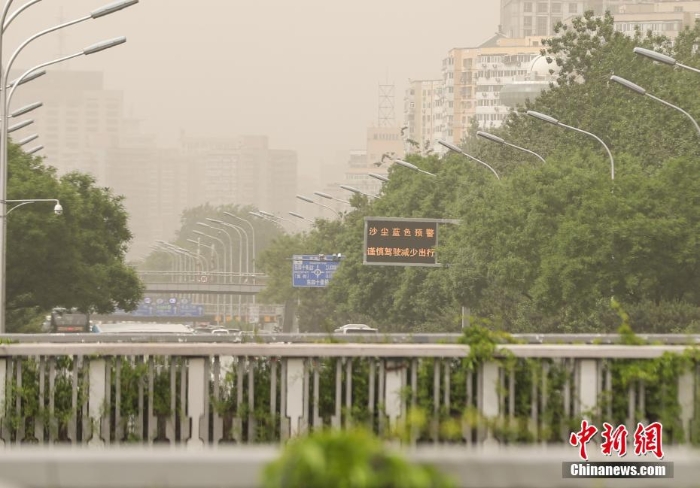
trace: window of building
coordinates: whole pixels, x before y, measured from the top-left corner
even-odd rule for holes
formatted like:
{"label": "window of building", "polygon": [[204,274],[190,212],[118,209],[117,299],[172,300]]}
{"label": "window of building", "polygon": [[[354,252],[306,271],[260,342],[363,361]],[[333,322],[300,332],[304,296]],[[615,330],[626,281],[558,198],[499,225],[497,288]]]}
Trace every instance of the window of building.
{"label": "window of building", "polygon": [[548,18],[546,17],[537,17],[536,34],[538,36],[544,36],[548,35]]}
{"label": "window of building", "polygon": [[674,12],[683,12],[683,7],[681,6],[674,6]]}
{"label": "window of building", "polygon": [[524,29],[523,31],[523,35],[526,37],[532,36],[532,29]]}
{"label": "window of building", "polygon": [[571,2],[573,3],[569,3],[568,10],[570,14],[574,14],[578,13],[578,5],[579,4]]}
{"label": "window of building", "polygon": [[552,17],[551,22],[552,20],[551,26],[552,24],[552,28],[554,28],[558,22],[561,22],[562,18],[560,17]]}
{"label": "window of building", "polygon": [[551,13],[556,14],[554,13],[558,14],[562,12],[562,4],[560,3],[552,3],[551,6]]}
{"label": "window of building", "polygon": [[537,13],[547,13],[548,11],[548,3],[546,2],[538,2],[537,5]]}
{"label": "window of building", "polygon": [[523,19],[523,24],[524,28],[531,28],[533,24],[532,23],[532,17],[530,16],[524,16]]}
{"label": "window of building", "polygon": [[524,2],[523,5],[523,12],[527,13],[531,13],[533,10],[533,6],[532,2]]}

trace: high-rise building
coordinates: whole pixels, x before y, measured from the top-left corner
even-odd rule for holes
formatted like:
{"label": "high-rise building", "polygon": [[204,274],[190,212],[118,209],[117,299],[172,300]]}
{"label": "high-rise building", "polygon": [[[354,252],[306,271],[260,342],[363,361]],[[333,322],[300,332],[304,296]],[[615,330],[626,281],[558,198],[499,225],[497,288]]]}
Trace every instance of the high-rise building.
{"label": "high-rise building", "polygon": [[295,197],[297,185],[297,156],[296,151],[269,149],[267,136],[244,136],[229,138],[182,138],[182,147],[190,162],[190,179],[189,206],[197,206],[208,202],[213,205],[224,205],[228,204],[251,205],[269,212],[285,213],[295,208]]}
{"label": "high-rise building", "polygon": [[[554,81],[556,77],[547,73],[551,67],[542,55],[530,52],[531,53],[505,54],[482,54],[477,56],[476,85],[476,104],[475,117],[480,129],[499,128],[507,116],[510,108],[502,99],[501,94],[504,88],[520,81],[537,81],[543,77],[548,81]],[[533,70],[536,65],[537,70]]]}
{"label": "high-rise building", "polygon": [[602,0],[596,2],[588,0],[501,0],[500,30],[504,35],[513,38],[520,38],[534,36],[550,36],[554,33],[553,28],[557,23],[571,17],[580,15],[593,3],[601,3],[601,8],[604,3],[611,3],[610,1]]}
{"label": "high-rise building", "polygon": [[405,132],[403,136],[406,140],[406,150],[411,153],[424,154],[430,150],[435,150],[437,145],[435,137],[436,127],[441,121],[442,79],[434,80],[410,80],[404,99],[404,108]]}
{"label": "high-rise building", "polygon": [[595,15],[602,15],[607,11],[615,17],[615,28],[619,31],[632,34],[639,27],[644,33],[651,31],[655,34],[662,34],[674,39],[685,26],[692,26],[695,21],[695,14],[700,12],[700,3],[696,0],[549,0],[501,0],[501,28],[503,33],[509,37],[550,36],[554,34],[553,28],[559,20],[565,22],[573,17],[582,15],[585,11],[592,10]]}
{"label": "high-rise building", "polygon": [[[441,93],[439,122],[436,126],[436,138],[459,144],[467,135],[470,122],[477,112],[480,101],[483,107],[488,107],[487,103],[497,104],[498,93],[504,84],[504,80],[510,80],[517,76],[525,76],[529,60],[540,53],[542,37],[509,38],[500,33],[477,47],[471,48],[452,48],[442,63],[443,87]],[[494,108],[481,111],[482,122],[502,120]]]}
{"label": "high-rise building", "polygon": [[[103,80],[103,73],[97,72],[56,70],[49,72],[44,76],[21,87],[14,96],[11,110],[40,100],[44,106],[17,120],[33,119],[35,123],[12,135],[18,139],[36,132],[40,137],[38,142],[45,147],[41,154],[47,156],[47,164],[56,167],[60,174],[76,170],[95,175],[102,184],[109,184],[102,179],[105,174],[105,150],[119,145],[123,116],[123,92],[114,90],[105,90]],[[19,71],[17,77],[24,71]]]}
{"label": "high-rise building", "polygon": [[619,5],[614,14],[614,19],[615,30],[631,35],[638,29],[643,33],[651,32],[656,35],[663,35],[673,39],[686,27],[692,27],[700,15],[700,1],[659,1],[651,3],[634,3],[626,2]]}

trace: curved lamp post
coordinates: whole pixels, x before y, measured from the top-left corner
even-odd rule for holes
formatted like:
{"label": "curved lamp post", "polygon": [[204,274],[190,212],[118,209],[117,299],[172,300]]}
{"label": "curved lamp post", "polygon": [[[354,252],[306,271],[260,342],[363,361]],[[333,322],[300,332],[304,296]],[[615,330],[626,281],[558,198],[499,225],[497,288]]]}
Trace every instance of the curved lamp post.
{"label": "curved lamp post", "polygon": [[442,140],[438,140],[438,143],[442,145],[448,149],[472,160],[488,168],[496,177],[496,178],[500,180],[500,177],[493,167],[475,157],[470,155],[457,146],[446,141]]}
{"label": "curved lamp post", "polygon": [[61,215],[63,212],[63,208],[58,199],[15,199],[13,200],[4,200],[0,201],[0,203],[4,204],[13,203],[19,203],[8,210],[4,215],[9,215],[10,212],[21,206],[37,202],[55,202],[54,211],[55,215]]}
{"label": "curved lamp post", "polygon": [[28,136],[20,140],[16,143],[19,146],[23,146],[35,140],[39,137],[36,133],[32,135]]}
{"label": "curved lamp post", "polygon": [[[7,192],[7,143],[8,125],[7,115],[8,109],[7,80],[12,64],[20,52],[32,41],[44,35],[89,19],[94,19],[102,17],[137,3],[139,0],[120,0],[93,11],[89,15],[39,32],[24,41],[14,52],[6,65],[2,62],[3,41],[3,34],[15,18],[22,12],[40,0],[31,0],[20,7],[8,17],[9,11],[13,0],[6,0],[5,4],[0,15],[0,88],[2,88],[0,95],[0,122],[1,126],[0,149],[0,199],[5,199]],[[0,267],[0,333],[5,333],[5,313],[6,291],[5,280],[6,258],[6,222],[4,218],[4,209],[0,208]],[[14,83],[13,89],[29,77],[31,72],[48,64],[35,67]],[[41,74],[33,74],[33,80]]]}
{"label": "curved lamp post", "polygon": [[368,173],[368,177],[369,176],[382,182],[388,182],[389,180],[389,178],[385,176],[375,173]]}
{"label": "curved lamp post", "polygon": [[[251,222],[237,215],[227,212],[222,212],[227,216],[234,219],[239,220],[245,223],[249,226],[251,230],[252,242],[252,260],[253,274],[256,274],[256,248],[255,229]],[[253,299],[255,299],[255,295],[253,295]]]}
{"label": "curved lamp post", "polygon": [[343,189],[351,192],[357,194],[365,196],[369,198],[377,198],[376,196],[363,192],[360,190],[354,187],[346,185],[339,185],[339,187]]}
{"label": "curved lamp post", "polygon": [[546,162],[544,158],[535,152],[508,142],[501,138],[492,134],[482,131],[477,131],[477,136],[481,137],[487,140],[510,147],[514,148],[527,153],[533,155],[539,159],[544,163]]}
{"label": "curved lamp post", "polygon": [[435,177],[438,176],[434,174],[417,167],[417,166],[400,159],[395,159],[394,162],[398,165],[429,176]]}
{"label": "curved lamp post", "polygon": [[610,80],[613,81],[638,94],[646,96],[660,103],[676,110],[680,112],[690,119],[694,125],[697,132],[700,134],[700,127],[697,122],[689,113],[677,106],[672,104],[649,93],[645,89],[630,81],[617,76],[611,76]]}
{"label": "curved lamp post", "polygon": [[20,122],[8,127],[8,133],[11,133],[15,131],[19,130],[32,124],[34,121],[33,119],[30,119]]}
{"label": "curved lamp post", "polygon": [[332,208],[331,207],[316,201],[308,197],[301,195],[296,195],[296,198],[300,200],[304,201],[308,203],[315,204],[319,206],[327,209],[334,213],[335,215],[339,217],[340,215],[337,211]]}
{"label": "curved lamp post", "polygon": [[322,192],[318,191],[314,191],[314,194],[323,198],[336,201],[342,203],[349,205],[351,205],[350,202],[332,196],[332,195]]}
{"label": "curved lamp post", "polygon": [[289,211],[288,214],[299,219],[304,220],[311,223],[314,223],[314,221],[310,219],[306,218],[300,214],[299,214],[295,212]]}
{"label": "curved lamp post", "polygon": [[589,136],[597,140],[605,149],[609,157],[611,166],[611,179],[614,180],[615,173],[614,160],[611,152],[605,142],[597,136],[591,133],[578,128],[567,125],[550,116],[533,111],[527,111],[527,114],[537,119],[551,124],[578,132]]}
{"label": "curved lamp post", "polygon": [[680,63],[674,58],[664,54],[651,50],[639,47],[635,47],[633,50],[634,53],[648,58],[655,61],[672,66],[678,66],[684,69],[700,73],[700,69],[695,68]]}
{"label": "curved lamp post", "polygon": [[36,153],[44,149],[44,145],[40,145],[33,148],[29,149],[25,152],[27,155],[31,155]]}

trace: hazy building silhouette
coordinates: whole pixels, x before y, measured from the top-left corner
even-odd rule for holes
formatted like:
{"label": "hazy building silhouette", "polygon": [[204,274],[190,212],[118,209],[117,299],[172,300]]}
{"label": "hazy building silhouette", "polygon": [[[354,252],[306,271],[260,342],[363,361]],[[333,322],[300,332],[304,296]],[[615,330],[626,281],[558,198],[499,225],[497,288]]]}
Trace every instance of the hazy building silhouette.
{"label": "hazy building silhouette", "polygon": [[[19,88],[13,98],[11,110],[15,110],[24,105],[38,101],[44,102],[42,107],[14,121],[33,119],[35,123],[12,134],[13,138],[18,139],[33,133],[39,134],[38,143],[45,145],[41,154],[48,158],[47,163],[57,168],[60,174],[76,170],[92,174],[105,183],[101,178],[105,173],[105,150],[119,144],[123,115],[123,94],[120,90],[105,90],[102,72],[52,70],[42,77]],[[18,70],[12,78],[22,75],[23,71]]]}
{"label": "hazy building silhouette", "polygon": [[296,151],[269,149],[267,136],[246,136],[227,138],[183,137],[181,141],[184,153],[189,161],[189,192],[188,203],[190,207],[209,203],[213,205],[224,205],[228,204],[251,205],[270,212],[284,213],[293,208],[297,186],[297,171],[298,159]]}
{"label": "hazy building silhouette", "polygon": [[440,125],[442,114],[442,93],[443,83],[441,79],[433,80],[409,80],[404,99],[404,110],[406,150],[411,153],[425,154],[430,150],[437,150],[436,127]]}

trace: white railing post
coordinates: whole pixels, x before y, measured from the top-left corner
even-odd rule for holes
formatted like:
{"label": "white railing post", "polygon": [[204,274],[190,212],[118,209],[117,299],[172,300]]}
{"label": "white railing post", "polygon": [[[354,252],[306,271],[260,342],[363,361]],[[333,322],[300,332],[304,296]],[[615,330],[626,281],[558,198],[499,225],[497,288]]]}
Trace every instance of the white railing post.
{"label": "white railing post", "polygon": [[580,359],[578,365],[576,382],[577,388],[577,396],[574,403],[577,407],[575,413],[590,422],[594,421],[591,417],[591,412],[594,416],[597,412],[599,390],[598,390],[600,369],[598,360],[594,359]]}
{"label": "white railing post", "polygon": [[385,414],[389,419],[390,428],[395,429],[398,425],[399,418],[401,418],[403,413],[403,403],[402,392],[405,385],[405,370],[399,361],[387,361],[384,369],[385,375],[385,396],[384,400],[385,410]]}
{"label": "white railing post", "polygon": [[692,423],[695,416],[696,383],[695,370],[695,365],[693,364],[690,370],[682,373],[678,380],[678,399],[680,407],[680,418],[683,429],[685,443],[690,443],[690,438]]}
{"label": "white railing post", "polygon": [[186,443],[187,449],[200,449],[204,447],[204,441],[202,437],[202,422],[204,419],[206,399],[205,397],[208,393],[208,378],[205,378],[205,358],[189,358],[188,363],[187,415],[190,421],[190,436]]}
{"label": "white railing post", "polygon": [[4,419],[6,411],[6,365],[8,360],[0,357],[0,446],[4,446],[5,442],[3,436],[3,431]]}
{"label": "white railing post", "polygon": [[286,402],[286,416],[289,420],[290,429],[289,432],[289,437],[295,437],[303,431],[302,420],[305,416],[304,407],[304,398],[306,389],[304,382],[304,359],[290,358],[286,360],[286,398],[282,400]]}
{"label": "white railing post", "polygon": [[90,439],[87,446],[94,447],[102,447],[106,444],[102,436],[104,434],[109,435],[109,433],[102,433],[103,417],[109,413],[104,411],[105,407],[106,388],[112,385],[106,385],[106,363],[105,359],[90,359],[89,364],[89,417],[91,428]]}
{"label": "white railing post", "polygon": [[[500,415],[500,394],[499,390],[500,374],[500,365],[495,362],[485,362],[480,368],[478,380],[478,409],[481,415],[486,419],[490,421],[498,419]],[[483,446],[488,446],[497,445],[497,441],[493,436],[493,432],[487,428],[483,440]]]}

